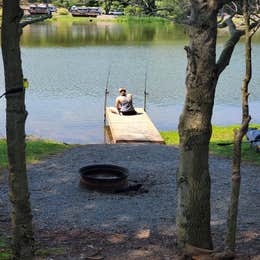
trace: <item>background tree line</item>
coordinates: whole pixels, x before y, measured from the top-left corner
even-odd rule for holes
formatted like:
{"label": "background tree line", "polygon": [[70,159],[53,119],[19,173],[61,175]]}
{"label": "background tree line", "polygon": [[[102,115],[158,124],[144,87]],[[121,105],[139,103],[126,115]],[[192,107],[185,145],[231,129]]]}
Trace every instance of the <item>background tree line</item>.
{"label": "background tree line", "polygon": [[180,19],[187,16],[189,8],[189,1],[187,0],[180,1],[174,0],[162,0],[158,1],[152,0],[31,0],[23,2],[38,3],[47,2],[59,7],[69,8],[74,5],[83,6],[92,6],[101,7],[107,15],[111,11],[123,11],[127,15],[141,16],[146,15],[169,17],[177,19]]}
{"label": "background tree line", "polygon": [[[181,22],[189,16],[191,8],[189,0],[177,1],[179,0],[158,0],[160,1],[152,0],[24,0],[23,3],[38,3],[47,2],[52,4],[58,7],[69,8],[74,5],[79,6],[90,6],[101,7],[106,15],[111,11],[123,11],[126,15],[139,16],[159,16],[164,17],[171,18],[178,22]],[[260,4],[258,0],[249,0],[250,11],[251,13],[259,11]],[[233,2],[236,4],[236,13],[242,15],[243,13],[243,0],[238,0]],[[232,8],[232,3],[229,8],[224,11],[229,13]]]}

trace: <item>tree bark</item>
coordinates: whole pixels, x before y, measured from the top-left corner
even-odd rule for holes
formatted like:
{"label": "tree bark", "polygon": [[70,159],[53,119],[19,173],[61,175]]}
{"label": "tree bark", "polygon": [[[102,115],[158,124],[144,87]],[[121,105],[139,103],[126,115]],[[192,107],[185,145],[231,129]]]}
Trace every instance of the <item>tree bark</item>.
{"label": "tree bark", "polygon": [[[29,260],[33,258],[33,249],[34,241],[33,237],[32,218],[29,196],[27,176],[26,171],[25,148],[25,122],[27,114],[25,106],[24,90],[19,92],[6,95],[6,131],[9,166],[9,194],[12,207],[12,214],[11,214],[13,234],[13,253],[14,259],[24,259]],[[5,87],[7,92],[13,89],[23,88],[23,77],[20,50],[20,43],[21,27],[19,23],[23,13],[19,6],[19,0],[3,0],[3,6],[2,29],[2,50],[5,78]]]}
{"label": "tree bark", "polygon": [[180,163],[177,175],[177,218],[176,216],[178,246],[183,249],[187,243],[201,248],[212,249],[213,245],[212,242],[210,224],[210,180],[208,160],[209,141],[211,136],[211,123],[212,111],[214,103],[215,88],[218,80],[218,73],[216,63],[217,11],[218,13],[217,1],[191,1],[191,26],[189,31],[190,45],[186,48],[188,60],[186,75],[186,98],[184,108],[179,120],[180,150]]}
{"label": "tree bark", "polygon": [[249,114],[248,99],[249,94],[248,91],[248,86],[251,79],[252,72],[251,53],[251,48],[250,25],[250,17],[248,8],[249,6],[248,0],[243,0],[243,4],[245,25],[245,58],[246,70],[244,79],[242,85],[242,127],[238,130],[234,130],[234,150],[233,155],[232,178],[231,196],[230,203],[228,212],[227,227],[227,232],[225,242],[225,246],[227,250],[235,251],[236,234],[237,228],[237,220],[239,200],[240,188],[241,177],[240,173],[241,155],[241,145],[243,138],[247,131],[249,123],[251,118]]}

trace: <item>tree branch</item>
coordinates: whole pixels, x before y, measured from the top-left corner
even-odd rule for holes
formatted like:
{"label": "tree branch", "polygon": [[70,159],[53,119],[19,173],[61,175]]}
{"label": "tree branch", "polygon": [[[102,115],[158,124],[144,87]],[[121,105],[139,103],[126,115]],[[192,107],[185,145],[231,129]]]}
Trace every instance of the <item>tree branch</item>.
{"label": "tree branch", "polygon": [[220,75],[223,71],[229,64],[235,46],[240,39],[241,36],[244,35],[245,32],[240,30],[237,30],[235,25],[230,16],[228,18],[224,20],[225,25],[229,27],[229,30],[231,34],[231,36],[228,41],[227,41],[221,54],[218,60],[217,65],[218,75]]}
{"label": "tree branch", "polygon": [[232,1],[230,0],[219,0],[217,4],[218,10],[222,8],[223,6],[227,4],[232,3]]}
{"label": "tree branch", "polygon": [[236,27],[232,20],[232,18],[233,18],[235,14],[230,15],[226,14],[223,14],[221,19],[218,23],[218,28],[222,28],[229,27],[229,29],[231,33],[235,31],[236,29]]}
{"label": "tree branch", "polygon": [[250,120],[251,120],[251,116],[249,114],[248,117],[243,121],[241,126],[239,130],[242,136],[242,139],[245,134],[246,134]]}
{"label": "tree branch", "polygon": [[250,38],[254,37],[253,36],[257,31],[260,27],[260,20],[257,22],[255,22],[255,27],[251,29],[252,31],[250,33]]}
{"label": "tree branch", "polygon": [[50,11],[48,14],[44,15],[37,16],[37,17],[33,19],[30,17],[32,19],[28,20],[24,20],[20,22],[21,29],[22,28],[23,28],[27,25],[35,23],[46,20],[47,19],[52,18],[52,14]]}
{"label": "tree branch", "polygon": [[[223,28],[228,26],[231,36],[228,41],[227,41],[221,54],[217,62],[218,75],[220,75],[223,71],[229,64],[235,46],[240,39],[245,33],[245,30],[237,30],[236,26],[232,20],[233,15],[227,15],[223,22],[217,27],[222,28]],[[258,20],[258,21],[251,24],[248,30],[252,30],[251,35],[253,36],[255,33],[260,27],[260,20]]]}

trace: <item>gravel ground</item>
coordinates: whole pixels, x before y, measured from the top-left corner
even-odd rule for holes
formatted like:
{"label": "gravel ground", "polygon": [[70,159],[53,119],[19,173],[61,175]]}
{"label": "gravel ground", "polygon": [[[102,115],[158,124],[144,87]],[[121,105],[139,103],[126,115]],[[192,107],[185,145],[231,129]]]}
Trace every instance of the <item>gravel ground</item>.
{"label": "gravel ground", "polygon": [[[162,145],[141,145],[90,145],[77,147],[50,158],[38,164],[28,166],[28,173],[35,227],[39,230],[62,229],[90,229],[94,231],[116,233],[137,233],[141,230],[147,230],[167,235],[173,234],[175,229],[176,187],[175,174],[178,163],[178,150],[174,147]],[[255,255],[260,252],[260,194],[259,190],[260,184],[260,167],[248,164],[242,164],[242,178],[238,227],[238,246],[240,251]],[[148,193],[110,194],[104,194],[87,190],[79,186],[79,168],[87,165],[98,163],[110,163],[129,168],[129,181],[143,183],[143,188]],[[212,182],[212,228],[214,241],[217,246],[222,248],[230,186],[231,161],[211,156],[210,163]],[[6,177],[0,176],[0,224],[5,220],[10,209],[7,194],[7,184]]]}

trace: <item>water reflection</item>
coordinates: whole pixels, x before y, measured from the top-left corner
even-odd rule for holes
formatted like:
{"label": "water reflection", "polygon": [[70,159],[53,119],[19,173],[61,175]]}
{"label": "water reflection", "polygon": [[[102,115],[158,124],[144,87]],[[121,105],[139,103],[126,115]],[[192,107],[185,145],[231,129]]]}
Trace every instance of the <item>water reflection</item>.
{"label": "water reflection", "polygon": [[32,47],[37,46],[45,47],[56,46],[71,47],[89,45],[114,45],[137,44],[147,43],[152,44],[161,42],[170,43],[173,41],[177,41],[182,42],[185,38],[185,28],[181,26],[169,24],[147,24],[143,25],[137,24],[128,24],[106,23],[105,22],[99,23],[93,22],[81,23],[77,22],[65,23],[56,22],[52,23],[36,24],[24,29],[22,40],[21,42],[23,46],[28,46]]}

